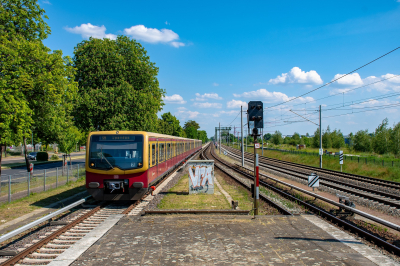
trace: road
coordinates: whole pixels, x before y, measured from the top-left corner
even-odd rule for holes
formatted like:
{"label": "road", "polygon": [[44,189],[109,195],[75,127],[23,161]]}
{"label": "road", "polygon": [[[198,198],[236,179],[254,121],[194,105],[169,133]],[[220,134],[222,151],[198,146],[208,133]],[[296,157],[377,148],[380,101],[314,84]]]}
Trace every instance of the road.
{"label": "road", "polygon": [[[2,156],[2,160],[1,162],[4,167],[5,164],[16,163],[24,163],[25,161],[24,157],[23,156],[13,157],[6,157]],[[71,157],[86,155],[85,154],[84,150],[83,152],[71,153]],[[49,153],[49,159],[53,154],[54,153]],[[62,154],[57,155],[61,158],[62,158]]]}
{"label": "road", "polygon": [[[23,179],[27,178],[28,174],[25,166],[21,166],[23,167],[19,167],[16,169],[2,169],[1,174],[1,179],[4,183],[4,180],[8,180],[8,176],[10,175],[12,176],[12,180],[17,179],[20,183]],[[50,170],[48,171],[54,170],[58,167],[62,168],[62,162],[56,162],[52,163],[36,165],[34,167],[34,175],[40,174],[44,174],[44,169]],[[85,162],[85,158],[79,159],[74,160],[72,155],[71,154],[72,160],[72,165],[81,164]]]}

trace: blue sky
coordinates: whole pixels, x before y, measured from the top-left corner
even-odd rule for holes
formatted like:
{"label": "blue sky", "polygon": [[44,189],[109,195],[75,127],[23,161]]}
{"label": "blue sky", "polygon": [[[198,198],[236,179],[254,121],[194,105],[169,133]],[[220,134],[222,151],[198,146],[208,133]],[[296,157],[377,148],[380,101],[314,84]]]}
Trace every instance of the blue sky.
{"label": "blue sky", "polygon": [[146,48],[151,59],[159,68],[159,86],[167,91],[163,112],[171,112],[181,120],[181,124],[190,119],[197,121],[210,138],[219,122],[224,126],[240,126],[239,107],[253,100],[261,100],[266,108],[264,113],[265,121],[264,133],[280,130],[284,135],[314,133],[316,126],[293,114],[291,110],[317,123],[318,115],[314,111],[321,104],[323,112],[322,126],[339,129],[345,134],[363,129],[374,130],[383,119],[387,117],[391,126],[400,121],[400,49],[346,77],[340,79],[334,83],[293,101],[273,107],[278,104],[303,94],[351,71],[400,46],[400,0],[368,1],[256,1],[249,2],[231,1],[83,1],[39,0],[39,4],[45,9],[52,34],[43,42],[53,50],[62,50],[65,55],[73,56],[74,47],[89,36],[112,39],[121,34],[134,38]]}

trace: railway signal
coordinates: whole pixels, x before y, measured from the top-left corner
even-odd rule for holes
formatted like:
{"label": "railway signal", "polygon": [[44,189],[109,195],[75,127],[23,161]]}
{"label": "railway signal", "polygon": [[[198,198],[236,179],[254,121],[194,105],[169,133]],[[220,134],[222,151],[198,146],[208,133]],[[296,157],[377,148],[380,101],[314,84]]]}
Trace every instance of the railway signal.
{"label": "railway signal", "polygon": [[257,148],[260,148],[260,144],[257,141],[257,137],[261,135],[258,133],[258,129],[263,127],[263,103],[260,101],[250,101],[248,104],[248,108],[247,112],[248,118],[248,129],[253,127],[252,131],[252,135],[254,139],[254,196],[254,215],[258,215],[259,197],[259,190],[258,183],[259,185],[258,164],[258,159]]}

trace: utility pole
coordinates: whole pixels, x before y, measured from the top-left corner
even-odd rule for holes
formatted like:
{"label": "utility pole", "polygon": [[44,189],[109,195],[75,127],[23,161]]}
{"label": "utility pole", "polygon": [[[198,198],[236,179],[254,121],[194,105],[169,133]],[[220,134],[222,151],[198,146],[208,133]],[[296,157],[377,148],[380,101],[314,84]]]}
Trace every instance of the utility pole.
{"label": "utility pole", "polygon": [[263,129],[262,127],[262,132],[261,136],[262,140],[262,157],[264,155],[264,151],[263,142]]}
{"label": "utility pole", "polygon": [[221,154],[221,133],[220,122],[219,125],[219,154]]}
{"label": "utility pole", "polygon": [[321,113],[321,104],[319,107],[319,122],[320,144],[320,152],[319,150],[320,156],[320,167],[322,170],[322,157],[323,153],[322,146],[322,125],[321,120],[322,122]]}
{"label": "utility pole", "polygon": [[243,131],[243,109],[241,105],[241,144],[242,160],[242,167],[244,167],[244,143],[243,134],[244,136]]}

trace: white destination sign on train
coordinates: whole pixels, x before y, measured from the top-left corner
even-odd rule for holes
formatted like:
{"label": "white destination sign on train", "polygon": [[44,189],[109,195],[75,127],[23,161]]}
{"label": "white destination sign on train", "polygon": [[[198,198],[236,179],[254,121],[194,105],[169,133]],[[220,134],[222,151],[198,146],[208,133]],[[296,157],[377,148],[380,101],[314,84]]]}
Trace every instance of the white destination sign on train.
{"label": "white destination sign on train", "polygon": [[189,194],[195,194],[199,193],[214,194],[214,160],[191,160],[187,162],[188,167],[189,179]]}

